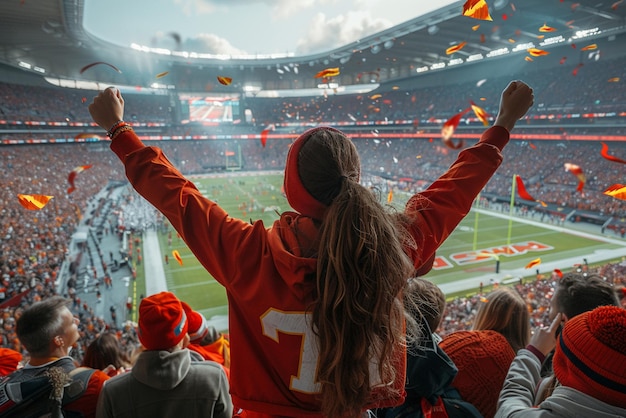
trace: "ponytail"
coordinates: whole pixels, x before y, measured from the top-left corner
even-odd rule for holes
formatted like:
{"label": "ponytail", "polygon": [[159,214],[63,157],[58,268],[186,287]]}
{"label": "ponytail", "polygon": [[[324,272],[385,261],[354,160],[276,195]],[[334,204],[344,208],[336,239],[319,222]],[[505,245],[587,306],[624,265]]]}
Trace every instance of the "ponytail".
{"label": "ponytail", "polygon": [[312,313],[313,328],[318,336],[320,360],[318,367],[318,376],[322,389],[322,412],[329,417],[358,415],[371,399],[372,386],[380,386],[381,398],[393,398],[402,395],[390,383],[396,380],[395,355],[398,346],[403,343],[403,307],[398,298],[413,270],[412,264],[404,252],[398,234],[397,219],[386,212],[373,193],[352,180],[343,179],[340,192],[328,208],[320,229],[320,240],[317,265],[317,300]]}

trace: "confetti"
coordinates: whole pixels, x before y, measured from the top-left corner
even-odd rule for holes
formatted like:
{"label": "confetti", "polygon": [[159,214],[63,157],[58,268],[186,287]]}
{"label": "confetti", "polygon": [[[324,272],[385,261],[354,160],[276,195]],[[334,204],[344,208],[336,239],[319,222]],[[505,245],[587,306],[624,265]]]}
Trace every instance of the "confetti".
{"label": "confetti", "polygon": [[527,191],[522,179],[519,175],[515,175],[516,184],[517,186],[518,194],[522,199],[535,202],[539,202],[543,207],[547,206],[545,203],[532,197]]}
{"label": "confetti", "polygon": [[178,250],[173,250],[172,253],[173,256],[179,264],[181,266],[183,265],[183,261],[181,256]]}
{"label": "confetti", "polygon": [[608,79],[608,82],[618,82],[620,81],[620,77],[615,77]]}
{"label": "confetti", "polygon": [[539,32],[543,32],[546,33],[551,32],[555,32],[556,30],[555,28],[548,26],[544,23],[544,25],[543,26],[539,28]]}
{"label": "confetti", "polygon": [[270,131],[274,131],[275,130],[275,126],[274,124],[270,124],[261,132],[260,141],[262,145],[263,148],[265,148],[267,141],[268,135]]}
{"label": "confetti", "polygon": [[17,196],[20,204],[25,208],[29,210],[39,210],[43,208],[49,201],[53,196],[34,194],[18,194]]}
{"label": "confetti", "polygon": [[597,44],[590,44],[580,49],[581,51],[585,51],[596,50],[598,48]]}
{"label": "confetti", "polygon": [[165,71],[165,72],[158,73],[155,77],[155,78],[159,79],[168,75],[169,73],[169,71]]}
{"label": "confetti", "polygon": [[106,62],[98,61],[99,62],[94,62],[85,66],[80,69],[80,74],[82,74],[87,70],[95,66],[100,65],[105,65],[110,67],[116,71],[121,74],[123,72],[120,70],[115,66],[111,64]]}
{"label": "confetti", "polygon": [[75,189],[74,183],[76,176],[83,171],[88,169],[92,167],[91,163],[90,165],[84,165],[76,167],[69,173],[68,177],[68,181],[70,185],[70,186],[67,190],[67,194],[71,194],[76,188]]}
{"label": "confetti", "polygon": [[550,53],[547,51],[535,48],[530,48],[526,50],[530,55],[535,57],[547,55]]}
{"label": "confetti", "polygon": [[456,45],[450,47],[446,49],[446,54],[449,55],[450,55],[461,50],[461,49],[468,43],[464,41]]}
{"label": "confetti", "polygon": [[626,164],[626,161],[617,157],[608,154],[609,147],[606,143],[602,142],[602,148],[601,153],[602,157],[610,161],[623,164]]}
{"label": "confetti", "polygon": [[452,137],[456,129],[460,122],[460,120],[465,114],[471,110],[471,107],[470,107],[448,119],[444,124],[441,131],[442,140],[446,146],[452,149],[459,149],[464,145],[464,141],[459,141],[459,143],[455,145],[451,140]]}
{"label": "confetti", "polygon": [[338,67],[333,67],[335,68],[328,68],[323,70],[319,72],[315,75],[315,78],[332,77],[338,76],[340,73],[340,71]]}
{"label": "confetti", "polygon": [[489,124],[488,119],[489,115],[487,113],[484,109],[477,105],[472,101],[470,101],[471,107],[471,108],[474,112],[477,118],[482,122],[485,127]]}
{"label": "confetti", "polygon": [[534,266],[541,264],[541,258],[536,258],[528,263],[525,267],[525,269],[529,269],[533,267]]}
{"label": "confetti", "polygon": [[490,15],[487,3],[483,0],[467,0],[463,6],[463,15],[469,17],[476,19],[490,21],[494,20]]}
{"label": "confetti", "polygon": [[581,167],[575,164],[569,163],[565,163],[564,166],[566,171],[568,171],[575,175],[579,181],[579,183],[576,190],[582,193],[584,186],[586,182],[586,177],[581,168]]}
{"label": "confetti", "polygon": [[223,76],[217,76],[217,79],[220,84],[228,86],[229,85],[232,83],[232,78]]}
{"label": "confetti", "polygon": [[615,184],[606,189],[603,193],[606,195],[622,200],[626,200],[626,185],[620,184]]}

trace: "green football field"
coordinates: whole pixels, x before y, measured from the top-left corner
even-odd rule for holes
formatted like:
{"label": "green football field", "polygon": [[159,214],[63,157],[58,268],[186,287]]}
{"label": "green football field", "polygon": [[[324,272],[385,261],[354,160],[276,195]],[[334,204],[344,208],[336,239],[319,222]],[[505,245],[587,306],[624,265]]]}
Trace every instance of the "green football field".
{"label": "green football field", "polygon": [[[447,292],[448,296],[475,292],[478,281],[484,281],[486,288],[492,279],[496,281],[516,280],[520,277],[535,278],[538,269],[541,274],[550,274],[555,267],[566,272],[591,254],[605,254],[604,260],[608,261],[621,259],[618,254],[626,255],[626,241],[572,231],[561,227],[521,218],[511,218],[506,214],[489,213],[483,210],[473,210],[438,250],[434,269],[426,277],[444,288],[459,290]],[[272,174],[249,176],[238,172],[228,176],[216,178],[194,178],[195,185],[208,197],[217,201],[232,216],[247,220],[262,219],[267,226],[278,218],[278,212],[290,209],[281,192],[282,174]],[[208,318],[227,315],[227,302],[224,289],[203,269],[182,241],[173,232],[171,248],[167,242],[167,234],[158,233],[162,254],[170,254],[170,263],[164,266],[168,289],[176,294]],[[393,206],[402,207],[408,198],[406,194],[394,192]],[[173,260],[172,250],[178,250],[184,262],[182,266]],[[530,261],[541,259],[540,264],[526,268]],[[496,258],[495,253],[499,258],[499,274],[495,274]],[[464,281],[470,284],[473,278],[473,285],[463,285]]]}

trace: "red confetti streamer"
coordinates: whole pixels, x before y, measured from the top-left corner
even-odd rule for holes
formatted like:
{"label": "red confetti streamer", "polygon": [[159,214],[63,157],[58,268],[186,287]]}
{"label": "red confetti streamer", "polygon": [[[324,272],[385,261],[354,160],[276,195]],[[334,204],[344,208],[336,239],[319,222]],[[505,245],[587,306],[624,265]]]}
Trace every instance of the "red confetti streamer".
{"label": "red confetti streamer", "polygon": [[261,135],[260,140],[263,148],[265,148],[267,141],[267,139],[269,132],[275,130],[275,125],[273,124],[269,125],[261,132]]}
{"label": "red confetti streamer", "polygon": [[580,63],[573,69],[572,74],[574,76],[576,76],[577,75],[580,68],[585,64],[582,63]]}
{"label": "red confetti streamer", "polygon": [[526,188],[521,177],[519,175],[515,175],[516,184],[517,186],[518,194],[522,199],[526,200],[540,203],[543,207],[548,206],[542,201],[538,200],[533,197],[528,193]]}
{"label": "red confetti streamer", "polygon": [[20,204],[25,208],[29,210],[39,210],[43,208],[49,201],[53,196],[34,194],[18,194],[17,196]]}
{"label": "red confetti streamer", "polygon": [[445,122],[441,130],[442,140],[446,146],[452,149],[457,149],[461,148],[464,144],[463,140],[459,141],[459,143],[455,145],[451,139],[454,133],[460,122],[460,120],[465,114],[471,110],[471,107],[453,116]]}
{"label": "red confetti streamer", "polygon": [[111,64],[106,62],[98,61],[99,62],[94,62],[85,66],[80,70],[80,74],[82,74],[87,70],[95,66],[100,65],[106,65],[110,67],[116,71],[121,74],[123,72],[115,66]]}
{"label": "red confetti streamer", "polygon": [[74,183],[76,176],[83,171],[88,169],[92,167],[91,163],[90,165],[85,165],[76,167],[69,173],[68,177],[68,181],[70,185],[70,186],[67,190],[67,194],[71,194],[76,188],[75,189]]}
{"label": "red confetti streamer", "polygon": [[606,159],[613,162],[624,164],[626,164],[626,161],[617,157],[608,154],[609,147],[606,143],[602,142],[602,146],[601,155]]}
{"label": "red confetti streamer", "polygon": [[559,62],[559,64],[564,64],[566,61],[567,57],[562,57]]}

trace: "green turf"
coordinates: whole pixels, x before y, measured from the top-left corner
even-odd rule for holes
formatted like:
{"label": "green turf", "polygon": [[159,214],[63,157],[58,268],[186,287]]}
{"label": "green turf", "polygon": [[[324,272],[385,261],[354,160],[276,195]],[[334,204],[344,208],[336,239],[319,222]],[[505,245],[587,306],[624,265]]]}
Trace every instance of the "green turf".
{"label": "green turf", "polygon": [[[542,263],[576,257],[582,258],[596,250],[618,248],[618,245],[556,231],[546,228],[513,221],[509,232],[510,220],[473,212],[466,217],[455,231],[437,251],[437,255],[450,259],[451,254],[475,250],[479,251],[508,244],[536,241],[554,247],[553,250],[500,257],[502,269],[522,269],[531,260],[541,256]],[[279,217],[275,210],[263,210],[268,206],[275,206],[279,213],[290,208],[281,192],[282,174],[245,176],[238,173],[228,177],[194,179],[194,183],[206,196],[217,201],[232,216],[247,220],[262,220],[268,226]],[[168,288],[193,307],[209,317],[227,314],[227,301],[224,289],[201,266],[182,241],[173,232],[171,248],[167,242],[167,233],[158,233],[162,254],[169,254],[169,264],[164,266]],[[495,270],[495,260],[489,258],[482,262],[438,271],[431,271],[426,277],[436,283],[441,284],[486,274]],[[405,204],[408,194],[394,193],[394,205],[400,208]],[[178,250],[184,262],[181,267],[171,255],[173,250]],[[527,271],[529,277],[535,274],[534,268]]]}

